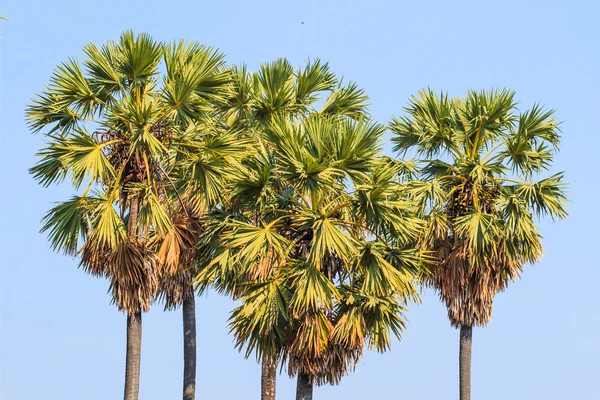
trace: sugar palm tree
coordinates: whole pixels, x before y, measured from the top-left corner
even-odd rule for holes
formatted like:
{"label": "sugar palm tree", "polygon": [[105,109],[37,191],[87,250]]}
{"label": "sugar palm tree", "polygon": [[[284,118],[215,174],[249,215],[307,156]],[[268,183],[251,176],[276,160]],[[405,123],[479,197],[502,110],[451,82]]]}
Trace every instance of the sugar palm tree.
{"label": "sugar palm tree", "polygon": [[[257,149],[260,135],[276,118],[295,120],[313,112],[318,112],[325,116],[344,115],[358,117],[366,114],[364,92],[352,83],[345,84],[331,72],[328,65],[318,60],[311,61],[303,68],[295,68],[285,59],[280,59],[273,62],[264,64],[254,73],[248,73],[244,65],[234,68],[233,95],[225,106],[221,108],[220,112],[229,127],[243,134],[248,140],[251,149]],[[277,370],[277,355],[265,354],[262,360],[263,365],[262,382],[262,400],[274,400]],[[321,100],[323,107],[315,108]],[[232,278],[228,275],[223,275],[224,280]],[[227,291],[235,296],[240,294]]]}
{"label": "sugar palm tree", "polygon": [[195,247],[202,228],[199,218],[218,202],[220,190],[229,160],[243,150],[242,141],[219,120],[218,109],[225,104],[231,95],[231,70],[225,67],[223,54],[195,43],[188,43],[181,41],[165,47],[169,66],[168,73],[174,81],[193,75],[202,76],[203,83],[196,89],[205,101],[201,109],[191,110],[189,116],[180,122],[183,132],[179,143],[185,147],[172,147],[173,168],[166,198],[169,205],[169,212],[173,223],[170,230],[164,234],[155,235],[152,239],[152,244],[158,253],[159,259],[166,268],[159,285],[158,298],[164,301],[165,309],[173,309],[181,306],[183,317],[184,351],[183,400],[193,400],[195,396],[196,366],[196,328],[194,288],[192,282]]}
{"label": "sugar palm tree", "polygon": [[470,400],[470,378],[472,326],[486,326],[491,316],[494,296],[520,275],[525,264],[538,262],[542,254],[541,236],[534,218],[548,215],[553,219],[566,217],[563,174],[559,173],[534,181],[535,177],[549,170],[560,140],[558,123],[551,112],[536,104],[529,110],[518,113],[512,90],[470,91],[465,98],[453,98],[427,90],[411,98],[404,117],[393,119],[390,125],[396,150],[402,152],[413,149],[418,156],[425,158],[415,170],[419,179],[407,182],[412,198],[420,204],[421,215],[429,221],[422,237],[423,245],[434,252],[437,258],[425,282],[435,289],[446,304],[451,325],[460,328],[460,400]]}
{"label": "sugar palm tree", "polygon": [[161,235],[155,235],[151,242],[165,268],[158,290],[158,298],[164,302],[166,309],[173,309],[181,306],[183,314],[184,350],[184,400],[193,400],[195,396],[196,356],[196,341],[195,294],[193,281],[197,254],[196,247],[203,229],[203,219],[211,209],[223,202],[223,189],[228,172],[245,150],[244,139],[238,135],[215,122],[214,115],[210,115],[208,121],[201,121],[203,129],[197,130],[198,123],[193,124],[194,145],[189,152],[185,154],[172,174],[175,183],[168,189],[169,211],[173,223],[170,230]]}
{"label": "sugar palm tree", "polygon": [[[118,41],[108,42],[100,47],[90,43],[83,49],[87,59],[82,63],[72,59],[58,66],[46,90],[36,97],[26,113],[33,132],[44,130],[49,143],[39,154],[42,158],[30,171],[44,187],[70,178],[78,194],[52,208],[44,218],[43,232],[47,230],[52,248],[80,258],[80,265],[87,273],[108,278],[114,304],[127,314],[127,348],[124,399],[138,399],[141,346],[142,312],[149,309],[164,271],[158,255],[149,244],[153,236],[163,236],[173,229],[173,222],[165,203],[172,180],[169,175],[178,164],[172,154],[188,154],[195,147],[192,121],[205,112],[227,86],[227,76],[212,65],[222,65],[222,55],[195,43],[181,43],[167,46],[154,40],[148,35],[125,31]],[[166,68],[166,75],[160,76],[161,60]]]}
{"label": "sugar palm tree", "polygon": [[422,254],[411,246],[418,232],[419,222],[409,212],[411,206],[398,197],[399,187],[395,181],[398,172],[391,161],[379,158],[379,142],[384,128],[363,118],[354,120],[346,116],[330,116],[315,112],[295,121],[283,116],[275,117],[259,134],[255,151],[240,165],[232,182],[231,210],[221,210],[208,233],[214,244],[209,258],[213,261],[200,274],[202,279],[230,277],[218,285],[228,291],[232,282],[236,282],[234,289],[243,303],[232,313],[231,326],[239,348],[246,348],[246,356],[256,352],[258,358],[285,362],[291,376],[298,375],[297,399],[312,399],[313,384],[336,383],[355,366],[366,343],[382,352],[390,346],[390,332],[399,336],[404,328],[404,303],[417,297],[413,282],[421,264]]}

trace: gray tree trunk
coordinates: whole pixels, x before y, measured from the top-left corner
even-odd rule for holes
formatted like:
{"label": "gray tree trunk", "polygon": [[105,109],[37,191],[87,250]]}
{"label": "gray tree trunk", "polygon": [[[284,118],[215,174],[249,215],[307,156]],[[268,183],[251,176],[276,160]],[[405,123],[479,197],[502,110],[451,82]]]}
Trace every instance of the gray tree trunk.
{"label": "gray tree trunk", "polygon": [[277,366],[277,358],[274,356],[265,356],[262,362],[261,390],[261,400],[276,400],[276,388]]}
{"label": "gray tree trunk", "polygon": [[141,312],[135,313],[137,314],[127,316],[127,336],[126,359],[126,372],[125,377],[124,400],[137,400],[139,393],[140,368],[141,354],[142,326],[142,317]]}
{"label": "gray tree trunk", "polygon": [[189,286],[189,292],[185,298],[183,304],[183,320],[184,342],[184,368],[183,391],[183,400],[195,400],[196,372],[196,326],[195,303],[195,296],[192,285]]}
{"label": "gray tree trunk", "polygon": [[298,373],[297,386],[296,396],[296,400],[312,400],[313,396],[313,385],[308,374]]}
{"label": "gray tree trunk", "polygon": [[[140,369],[141,355],[142,325],[142,316],[141,312],[137,312],[132,315],[128,313],[127,320],[127,334],[126,357],[125,385],[124,390],[124,400],[138,400],[139,394]],[[136,222],[138,214],[138,199],[135,198],[131,200],[128,221],[128,234],[131,241],[137,236],[137,226]]]}
{"label": "gray tree trunk", "polygon": [[460,400],[471,400],[471,365],[472,343],[472,327],[461,326],[460,331],[459,367],[460,393]]}

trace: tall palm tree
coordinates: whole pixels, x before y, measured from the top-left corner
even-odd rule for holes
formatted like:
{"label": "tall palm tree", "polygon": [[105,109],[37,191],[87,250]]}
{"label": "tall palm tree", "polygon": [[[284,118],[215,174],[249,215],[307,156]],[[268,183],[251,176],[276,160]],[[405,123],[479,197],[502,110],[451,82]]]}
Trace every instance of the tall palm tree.
{"label": "tall palm tree", "polygon": [[[74,256],[80,256],[80,265],[87,273],[108,278],[114,303],[127,314],[127,348],[124,399],[138,399],[141,348],[142,312],[149,309],[164,271],[157,254],[150,245],[150,238],[167,234],[174,227],[165,203],[171,182],[169,174],[178,166],[173,154],[188,154],[195,146],[189,123],[210,107],[221,86],[227,87],[227,76],[202,67],[202,60],[215,59],[221,64],[222,55],[193,43],[170,47],[156,41],[146,34],[134,35],[133,31],[125,31],[117,41],[110,41],[99,47],[91,43],[83,48],[87,59],[81,64],[74,58],[58,66],[45,91],[39,95],[26,110],[31,129],[35,132],[44,130],[49,143],[39,154],[42,158],[30,171],[44,187],[70,178],[78,194],[52,208],[44,218],[42,231],[47,231],[53,248]],[[168,73],[160,75],[161,59]],[[186,56],[173,56],[174,51]]]}
{"label": "tall palm tree", "polygon": [[225,67],[223,54],[194,42],[178,41],[165,47],[169,75],[176,82],[191,74],[203,78],[195,90],[205,101],[201,108],[190,110],[190,114],[181,120],[179,125],[182,130],[181,146],[171,147],[173,166],[167,194],[169,213],[173,223],[169,232],[152,237],[152,243],[165,270],[158,288],[158,298],[164,301],[165,309],[174,309],[181,306],[183,317],[184,351],[183,400],[195,399],[196,365],[196,331],[195,298],[193,282],[193,262],[196,255],[195,248],[202,227],[199,218],[218,202],[226,168],[230,159],[243,151],[242,143],[234,132],[229,131],[225,125],[219,122],[218,108],[226,104],[231,95],[231,71]]}
{"label": "tall palm tree", "polygon": [[203,128],[198,131],[196,123],[193,131],[198,135],[193,140],[194,146],[179,164],[179,168],[173,171],[174,183],[168,192],[170,201],[169,210],[173,223],[171,229],[163,235],[156,235],[151,242],[166,270],[159,285],[158,298],[164,301],[165,309],[173,309],[181,306],[183,314],[184,350],[184,383],[183,396],[184,400],[193,400],[195,396],[196,356],[196,331],[194,277],[196,273],[196,260],[198,256],[196,247],[204,228],[202,220],[210,210],[222,203],[222,192],[228,172],[245,150],[244,140],[235,133],[219,125],[215,126],[212,114],[209,121],[203,121]]}
{"label": "tall palm tree", "polygon": [[[363,91],[353,83],[345,84],[331,72],[327,63],[323,63],[319,59],[308,62],[304,68],[295,68],[285,59],[280,59],[273,62],[262,64],[256,73],[248,73],[245,66],[235,67],[233,89],[234,93],[227,104],[221,108],[220,113],[227,125],[247,138],[251,149],[255,149],[259,144],[259,135],[277,118],[283,118],[291,121],[299,119],[311,112],[319,112],[323,115],[344,115],[357,117],[366,115],[365,96]],[[262,400],[274,400],[277,370],[277,355],[265,354],[262,360],[263,365],[262,380]],[[323,100],[322,108],[317,109],[316,105]],[[224,274],[222,278],[231,279],[229,275]],[[228,291],[232,295],[236,296],[240,294]]]}
{"label": "tall palm tree", "polygon": [[403,152],[410,150],[425,158],[415,170],[419,179],[407,182],[411,197],[420,204],[421,214],[429,221],[422,237],[423,245],[434,252],[437,259],[426,278],[426,283],[435,289],[446,304],[451,325],[460,328],[460,400],[470,400],[470,386],[472,326],[486,326],[491,316],[494,296],[520,275],[525,264],[539,261],[542,254],[541,236],[534,218],[548,215],[554,219],[566,218],[563,174],[559,173],[534,181],[535,177],[549,170],[560,141],[559,128],[553,112],[536,105],[523,112],[517,111],[513,92],[509,90],[471,91],[463,98],[453,98],[427,90],[411,98],[404,117],[393,119],[390,125],[396,150]]}
{"label": "tall palm tree", "polygon": [[400,188],[395,181],[398,172],[391,161],[380,159],[378,145],[384,128],[363,118],[356,120],[343,116],[329,116],[314,112],[296,121],[283,117],[274,118],[261,132],[254,152],[239,167],[232,182],[231,210],[221,210],[208,232],[213,243],[210,264],[199,274],[202,280],[230,276],[221,286],[226,291],[233,281],[242,303],[232,314],[231,326],[239,348],[246,348],[246,356],[256,352],[258,358],[271,363],[286,362],[290,376],[298,375],[297,399],[312,399],[313,384],[336,383],[356,365],[366,343],[382,352],[390,346],[390,331],[399,336],[404,328],[404,304],[417,296],[413,283],[421,264],[421,252],[410,247],[418,233],[419,221],[410,214],[410,206],[397,196]]}

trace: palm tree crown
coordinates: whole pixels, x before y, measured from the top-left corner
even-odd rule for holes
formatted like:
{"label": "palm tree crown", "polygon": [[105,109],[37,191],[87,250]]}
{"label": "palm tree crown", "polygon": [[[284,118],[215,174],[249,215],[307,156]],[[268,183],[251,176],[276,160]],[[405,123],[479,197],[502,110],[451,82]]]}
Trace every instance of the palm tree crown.
{"label": "palm tree crown", "polygon": [[[345,85],[318,59],[300,69],[294,68],[284,59],[262,65],[256,73],[248,74],[243,66],[234,70],[235,94],[224,109],[228,124],[246,132],[250,146],[242,163],[236,167],[229,184],[229,202],[210,217],[205,235],[205,266],[197,280],[209,283],[243,301],[232,313],[231,325],[239,347],[246,347],[248,356],[255,350],[259,359],[268,357],[287,362],[289,374],[309,375],[311,381],[337,383],[360,356],[365,341],[382,351],[390,344],[389,330],[399,335],[403,327],[403,304],[416,296],[413,279],[421,264],[421,253],[408,245],[416,236],[418,220],[409,214],[407,205],[398,195],[395,164],[380,157],[379,148],[383,127],[370,122],[366,114],[366,94],[353,83]],[[398,234],[388,241],[387,232]]]}
{"label": "palm tree crown", "polygon": [[[394,163],[380,158],[378,145],[384,128],[363,118],[333,117],[317,113],[295,121],[282,117],[275,118],[260,132],[255,150],[241,165],[232,180],[231,209],[221,211],[214,223],[212,240],[216,242],[210,253],[212,261],[199,277],[206,280],[230,275],[221,288],[237,292],[243,302],[232,314],[232,329],[239,347],[246,346],[248,355],[256,350],[259,357],[274,356],[287,361],[289,374],[306,374],[316,383],[337,383],[359,358],[365,343],[383,352],[390,346],[390,331],[399,336],[404,327],[404,303],[417,297],[413,282],[421,263],[421,254],[409,246],[418,233],[418,220],[408,213],[409,208],[397,195]],[[393,240],[385,235],[394,233]]]}
{"label": "palm tree crown", "polygon": [[[207,136],[195,121],[210,110],[211,101],[228,98],[229,73],[223,69],[223,54],[195,43],[161,44],[145,34],[135,35],[127,30],[118,41],[107,43],[99,48],[93,44],[86,45],[84,52],[87,58],[82,64],[73,58],[59,66],[45,92],[39,95],[26,112],[32,131],[47,129],[48,146],[40,152],[41,160],[30,170],[34,177],[45,186],[71,178],[75,189],[84,188],[83,193],[55,206],[45,217],[43,230],[48,231],[52,247],[72,255],[81,254],[81,265],[89,273],[109,277],[114,300],[119,308],[133,314],[148,309],[159,280],[158,257],[146,244],[152,235],[167,233],[173,225],[164,202],[170,183],[169,174],[177,169],[178,161],[195,149],[198,138]],[[161,60],[167,73],[160,77]]]}
{"label": "palm tree crown", "polygon": [[517,113],[514,92],[506,90],[469,92],[467,98],[453,98],[426,90],[411,99],[406,110],[409,115],[393,120],[390,127],[394,135],[395,150],[403,152],[414,149],[417,155],[427,158],[412,171],[418,179],[407,182],[412,198],[419,203],[422,216],[429,222],[421,240],[425,247],[433,251],[437,259],[425,281],[436,289],[447,306],[449,318],[453,326],[485,326],[491,315],[493,298],[497,292],[504,289],[511,280],[520,275],[524,264],[537,262],[542,254],[541,236],[533,218],[546,215],[564,219],[566,198],[562,172],[534,182],[535,177],[549,169],[560,140],[558,124],[552,113],[537,104],[530,110]]}

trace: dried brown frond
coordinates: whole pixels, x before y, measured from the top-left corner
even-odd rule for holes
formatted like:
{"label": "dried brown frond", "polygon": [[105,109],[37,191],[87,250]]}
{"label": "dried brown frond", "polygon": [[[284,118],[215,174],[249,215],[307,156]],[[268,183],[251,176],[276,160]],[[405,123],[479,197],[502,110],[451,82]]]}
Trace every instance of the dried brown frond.
{"label": "dried brown frond", "polygon": [[163,269],[158,291],[158,300],[164,302],[165,310],[177,308],[187,297],[194,294],[190,289],[193,285],[193,279],[195,275],[194,260],[196,253],[195,247],[202,230],[200,218],[187,216],[179,209],[171,217],[173,224],[171,230],[163,237],[156,239],[159,244],[158,257]]}
{"label": "dried brown frond", "polygon": [[151,305],[152,300],[155,295],[158,288],[159,278],[159,260],[155,253],[151,251],[142,243],[131,242],[121,245],[117,251],[113,252],[107,262],[109,268],[108,272],[110,279],[110,291],[112,292],[113,300],[119,309],[126,312],[131,315],[149,310]]}
{"label": "dried brown frond", "polygon": [[80,266],[87,272],[97,276],[104,276],[109,280],[110,284],[109,290],[112,294],[113,302],[117,305],[118,309],[131,315],[149,310],[152,299],[156,293],[158,286],[160,270],[158,257],[142,243],[127,241],[118,245],[116,249],[112,250],[106,247],[102,248],[93,248],[90,241],[83,246]]}
{"label": "dried brown frond", "polygon": [[352,348],[342,344],[329,342],[326,348],[321,352],[319,356],[311,357],[304,356],[300,357],[288,356],[287,363],[287,368],[290,378],[300,373],[308,374],[311,378],[313,383],[320,386],[326,384],[336,385],[340,383],[343,377],[353,372],[362,355],[363,350],[363,346]]}
{"label": "dried brown frond", "polygon": [[344,340],[346,335],[335,335],[334,325],[330,319],[332,316],[321,312],[307,314],[297,321],[297,325],[290,332],[290,342],[286,349],[285,356],[288,374],[292,377],[300,373],[308,374],[314,384],[319,385],[330,384],[334,385],[339,384],[344,376],[353,372],[362,354],[364,347],[364,340],[350,341]]}
{"label": "dried brown frond", "polygon": [[[525,260],[506,257],[503,251],[496,249],[488,253],[483,260],[476,260],[474,255],[470,253],[465,243],[465,239],[453,232],[452,219],[468,214],[472,209],[474,201],[473,184],[467,181],[453,189],[446,211],[449,222],[449,230],[434,239],[433,248],[436,259],[430,266],[430,273],[424,277],[426,285],[436,289],[440,297],[446,304],[451,325],[455,327],[466,326],[485,326],[491,318],[494,298],[497,293],[505,289],[509,282],[520,276]],[[489,187],[478,187],[478,202],[483,212],[490,214],[498,213],[495,203],[499,195],[498,189]],[[498,238],[498,248],[502,248],[504,238]]]}

